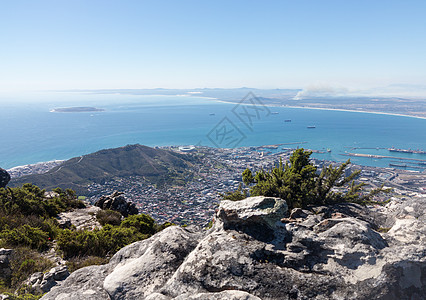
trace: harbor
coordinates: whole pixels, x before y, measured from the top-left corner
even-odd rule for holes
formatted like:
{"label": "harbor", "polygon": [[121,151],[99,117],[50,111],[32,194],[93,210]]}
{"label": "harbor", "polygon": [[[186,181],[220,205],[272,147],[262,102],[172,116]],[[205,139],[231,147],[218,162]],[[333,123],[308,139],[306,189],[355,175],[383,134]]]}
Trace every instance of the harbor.
{"label": "harbor", "polygon": [[346,147],[344,148],[348,148],[352,151],[353,150],[362,149],[381,150],[388,150],[389,152],[411,154],[426,154],[426,151],[424,151],[419,149],[415,150],[409,149],[400,149],[393,147],[389,148],[379,147]]}
{"label": "harbor", "polygon": [[391,156],[379,155],[370,154],[354,153],[346,152],[339,155],[348,156],[361,157],[376,158],[380,159],[382,158],[386,158],[402,160],[415,161],[422,162],[426,163],[426,160],[424,159],[408,158]]}

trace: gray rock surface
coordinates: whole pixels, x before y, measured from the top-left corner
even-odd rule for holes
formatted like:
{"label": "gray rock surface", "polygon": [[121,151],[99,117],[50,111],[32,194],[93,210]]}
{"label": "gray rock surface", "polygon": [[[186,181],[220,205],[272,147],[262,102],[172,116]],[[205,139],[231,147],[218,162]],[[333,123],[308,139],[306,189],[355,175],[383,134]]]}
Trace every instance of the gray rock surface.
{"label": "gray rock surface", "polygon": [[138,214],[138,210],[135,204],[131,202],[127,202],[121,192],[115,191],[114,193],[108,196],[102,196],[95,204],[95,206],[102,208],[100,209],[105,209],[117,211],[121,213],[125,218],[129,215],[131,215]]}
{"label": "gray rock surface", "polygon": [[226,200],[222,201],[217,214],[218,218],[215,227],[218,228],[222,228],[226,230],[233,229],[247,233],[247,234],[265,242],[270,241],[274,238],[275,224],[284,217],[287,213],[288,208],[286,202],[282,199],[270,197],[263,197],[259,196],[247,198],[243,201],[232,201]]}
{"label": "gray rock surface", "polygon": [[93,206],[88,207],[79,209],[73,209],[72,211],[64,212],[59,214],[57,219],[60,227],[63,228],[70,228],[73,224],[77,230],[88,229],[86,230],[91,230],[95,228],[102,228],[101,224],[97,220],[96,213],[101,210],[99,207]]}
{"label": "gray rock surface", "polygon": [[292,218],[283,218],[287,212],[287,206],[280,198],[254,197],[237,202],[223,201],[218,209],[214,226],[209,231],[197,231],[192,228],[170,227],[146,240],[129,245],[114,255],[109,264],[84,268],[72,273],[59,287],[55,287],[41,299],[154,299],[163,300],[204,299],[322,299],[379,299],[386,300],[423,299],[426,294],[426,225],[425,214],[417,212],[426,208],[426,198],[419,198],[412,201],[391,203],[380,209],[369,209],[350,204],[305,211],[293,211]]}
{"label": "gray rock surface", "polygon": [[52,287],[58,285],[70,275],[70,274],[66,265],[52,268],[50,271],[44,274],[42,272],[38,272],[31,275],[27,282],[28,285],[33,289],[39,293],[45,293],[51,290]]}
{"label": "gray rock surface", "polygon": [[13,249],[10,249],[0,248],[0,279],[2,279],[6,281],[10,280],[11,272],[10,260],[11,256],[13,253]]}
{"label": "gray rock surface", "polygon": [[1,168],[0,169],[0,188],[5,188],[9,182],[11,178],[8,172],[5,170]]}

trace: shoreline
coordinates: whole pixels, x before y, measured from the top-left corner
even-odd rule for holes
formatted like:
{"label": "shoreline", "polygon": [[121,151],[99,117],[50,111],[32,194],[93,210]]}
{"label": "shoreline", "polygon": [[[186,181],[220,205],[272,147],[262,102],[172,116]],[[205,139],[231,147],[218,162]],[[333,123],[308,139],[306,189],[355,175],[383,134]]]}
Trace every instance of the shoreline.
{"label": "shoreline", "polygon": [[[415,115],[409,115],[405,114],[395,113],[376,111],[368,111],[354,110],[346,109],[324,108],[318,107],[298,106],[280,105],[268,104],[263,104],[264,106],[269,107],[287,108],[304,109],[320,110],[335,111],[349,112],[364,113],[377,114],[395,116],[403,117],[407,117],[426,120],[426,117],[419,116]],[[216,99],[217,102],[232,104],[239,104],[239,102],[234,102]]]}
{"label": "shoreline", "polygon": [[65,161],[66,160],[62,160],[52,159],[54,160],[40,162],[28,164],[15,166],[10,168],[6,169],[6,171],[12,171],[19,168],[30,167],[31,167],[44,164],[51,163],[60,163]]}
{"label": "shoreline", "polygon": [[66,160],[60,160],[54,159],[56,160],[52,160],[43,162],[39,162],[31,164],[21,165],[10,168],[9,167],[6,171],[10,174],[11,178],[16,178],[28,175],[35,174],[40,174],[48,172],[51,169],[63,163]]}

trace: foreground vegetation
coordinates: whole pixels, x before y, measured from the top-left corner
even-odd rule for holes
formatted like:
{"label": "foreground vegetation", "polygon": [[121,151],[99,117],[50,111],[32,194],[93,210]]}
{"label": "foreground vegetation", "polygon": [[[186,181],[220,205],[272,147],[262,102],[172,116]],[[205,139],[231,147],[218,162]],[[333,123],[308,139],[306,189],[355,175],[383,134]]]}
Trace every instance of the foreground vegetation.
{"label": "foreground vegetation", "polygon": [[374,196],[381,192],[389,192],[383,186],[367,193],[363,191],[364,183],[355,184],[354,179],[359,175],[360,171],[356,171],[345,177],[345,171],[350,163],[350,159],[336,168],[331,165],[324,167],[320,173],[310,160],[311,151],[307,151],[302,148],[294,151],[285,166],[280,159],[278,166],[268,171],[262,169],[257,171],[254,176],[250,169],[246,169],[242,175],[244,184],[249,187],[249,190],[245,189],[240,185],[237,191],[224,194],[221,196],[225,199],[237,201],[245,198],[250,195],[253,196],[265,196],[278,197],[286,200],[289,209],[298,207],[302,208],[306,208],[311,205],[328,205],[345,202],[357,203],[364,205],[377,202],[372,200]]}
{"label": "foreground vegetation", "polygon": [[73,227],[69,228],[60,228],[57,218],[59,213],[78,208],[84,208],[85,204],[77,199],[75,193],[71,190],[55,189],[53,194],[47,196],[44,190],[30,184],[25,184],[21,187],[4,189],[0,187],[0,248],[13,248],[13,253],[10,259],[11,276],[0,277],[0,293],[11,292],[18,293],[12,297],[23,299],[37,299],[35,295],[27,294],[32,291],[22,283],[34,272],[45,272],[54,266],[53,262],[46,258],[46,252],[53,248],[57,253],[67,260],[70,271],[89,265],[107,263],[109,258],[121,248],[133,242],[147,238],[171,224],[157,225],[150,216],[141,214],[123,218],[120,213],[113,211],[102,211],[96,216],[102,227],[91,230],[77,230]]}

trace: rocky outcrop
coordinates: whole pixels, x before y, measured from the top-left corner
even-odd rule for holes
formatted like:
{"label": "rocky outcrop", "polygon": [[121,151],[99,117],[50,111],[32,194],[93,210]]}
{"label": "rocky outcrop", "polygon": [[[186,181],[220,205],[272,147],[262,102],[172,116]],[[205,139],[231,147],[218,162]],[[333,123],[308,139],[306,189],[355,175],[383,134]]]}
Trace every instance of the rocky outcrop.
{"label": "rocky outcrop", "polygon": [[426,199],[422,198],[412,202],[393,203],[382,209],[369,209],[353,204],[340,205],[287,212],[286,202],[278,198],[254,197],[237,202],[223,201],[217,211],[214,225],[209,231],[200,231],[193,228],[169,227],[146,240],[129,245],[116,253],[107,265],[83,268],[70,275],[61,286],[54,288],[41,299],[157,299],[161,300],[194,299],[372,299],[422,299],[426,293],[426,216],[415,209],[424,210]]}
{"label": "rocky outcrop", "polygon": [[185,228],[174,226],[168,228],[146,240],[134,243],[122,249],[115,254],[107,265],[93,266],[80,269],[71,274],[62,285],[45,295],[42,299],[141,299],[159,290],[176,271],[186,258],[196,246],[202,235],[198,229],[194,231],[191,227]]}
{"label": "rocky outcrop", "polygon": [[77,230],[91,230],[97,228],[101,228],[102,226],[98,221],[96,217],[96,213],[101,210],[99,207],[94,206],[90,206],[86,208],[74,209],[70,211],[61,213],[57,217],[60,228],[70,228],[71,226],[75,226]]}
{"label": "rocky outcrop", "polygon": [[11,256],[13,253],[13,249],[9,249],[1,248],[0,251],[0,279],[6,282],[10,280],[11,274],[12,272],[10,264],[10,260]]}
{"label": "rocky outcrop", "polygon": [[117,211],[121,213],[125,218],[129,215],[131,215],[138,214],[138,210],[135,204],[131,202],[127,202],[121,192],[115,191],[114,193],[108,196],[102,196],[95,204],[95,206],[97,206],[101,208],[101,209],[105,209]]}
{"label": "rocky outcrop", "polygon": [[285,216],[288,208],[286,203],[283,199],[268,197],[250,197],[243,201],[236,202],[227,200],[222,201],[217,214],[218,216],[216,226],[228,230],[232,229],[244,232],[257,239],[266,242],[274,239],[275,223]]}
{"label": "rocky outcrop", "polygon": [[49,291],[52,287],[57,285],[61,283],[65,279],[69,276],[69,272],[67,266],[63,265],[64,266],[58,266],[52,269],[48,272],[44,274],[41,272],[39,272],[32,274],[26,283],[37,293],[45,293]]}
{"label": "rocky outcrop", "polygon": [[1,168],[0,169],[0,188],[5,188],[9,182],[11,178],[8,172],[5,170]]}

